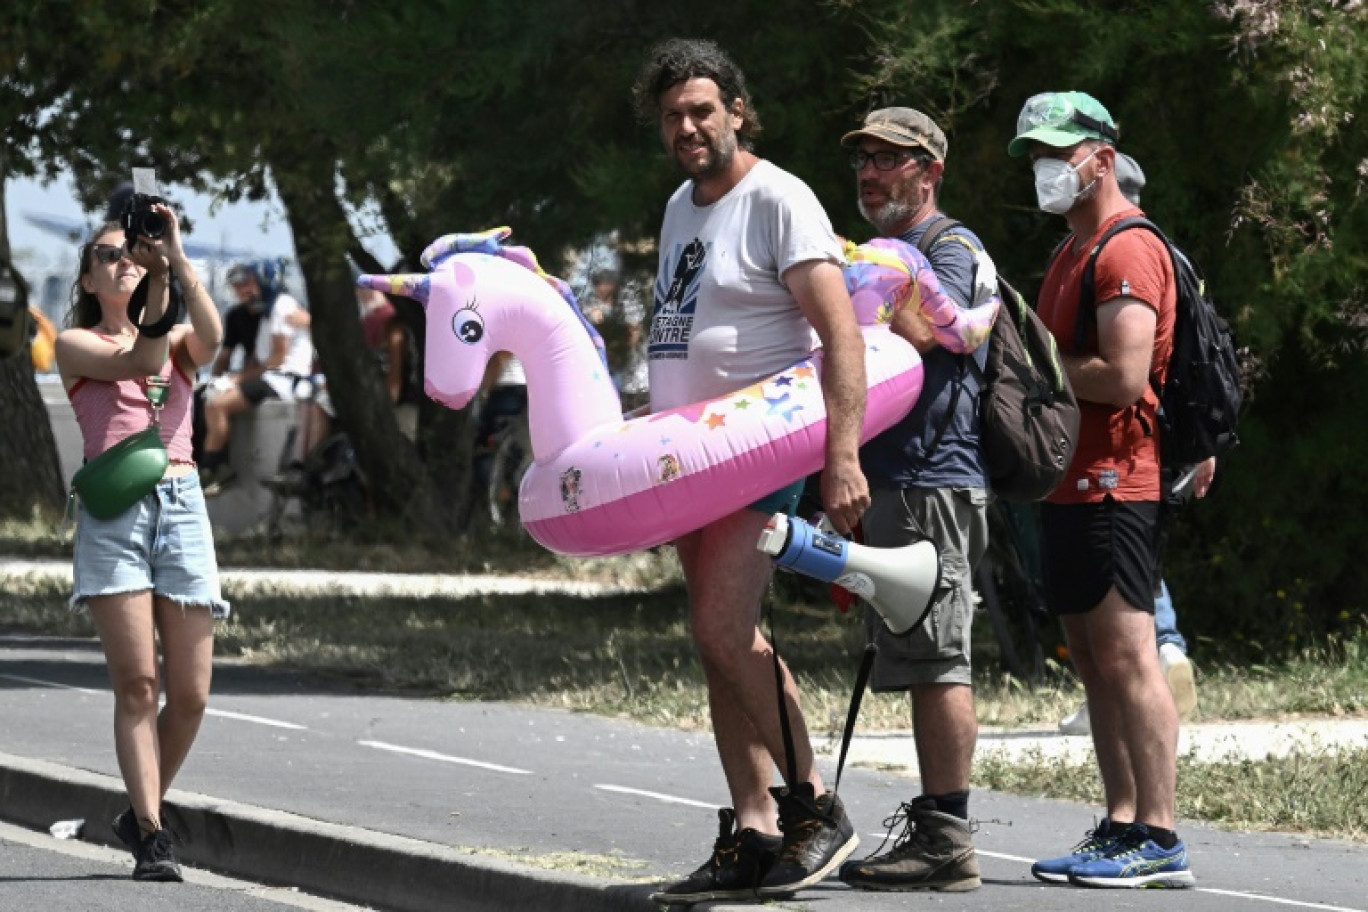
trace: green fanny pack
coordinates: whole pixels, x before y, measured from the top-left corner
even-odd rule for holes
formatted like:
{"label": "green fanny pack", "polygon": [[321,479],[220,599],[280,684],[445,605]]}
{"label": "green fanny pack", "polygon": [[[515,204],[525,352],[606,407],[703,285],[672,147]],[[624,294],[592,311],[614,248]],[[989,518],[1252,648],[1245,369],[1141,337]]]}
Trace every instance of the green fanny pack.
{"label": "green fanny pack", "polygon": [[145,429],[129,436],[88,462],[73,475],[72,494],[79,497],[87,513],[96,519],[109,520],[119,516],[152,491],[163,477],[169,463],[169,456],[159,434],[159,411],[165,399],[169,382],[160,377],[148,377],[146,390],[152,409],[152,423]]}
{"label": "green fanny pack", "polygon": [[168,453],[160,438],[158,426],[153,425],[126,438],[83,466],[73,477],[72,486],[87,512],[97,519],[106,520],[114,518],[126,511],[154,489],[163,476],[169,463]]}

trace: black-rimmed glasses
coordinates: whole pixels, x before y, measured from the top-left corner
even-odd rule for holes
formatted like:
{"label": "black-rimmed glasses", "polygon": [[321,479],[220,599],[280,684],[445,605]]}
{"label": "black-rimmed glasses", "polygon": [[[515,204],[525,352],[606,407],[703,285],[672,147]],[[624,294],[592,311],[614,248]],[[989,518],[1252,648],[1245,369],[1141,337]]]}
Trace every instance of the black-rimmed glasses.
{"label": "black-rimmed glasses", "polygon": [[104,265],[111,265],[118,262],[127,255],[123,247],[121,246],[102,244],[96,244],[93,248],[93,255],[96,261]]}
{"label": "black-rimmed glasses", "polygon": [[868,163],[872,162],[876,170],[886,172],[915,157],[913,153],[902,151],[883,150],[870,153],[858,149],[851,152],[849,159],[851,168],[858,172]]}

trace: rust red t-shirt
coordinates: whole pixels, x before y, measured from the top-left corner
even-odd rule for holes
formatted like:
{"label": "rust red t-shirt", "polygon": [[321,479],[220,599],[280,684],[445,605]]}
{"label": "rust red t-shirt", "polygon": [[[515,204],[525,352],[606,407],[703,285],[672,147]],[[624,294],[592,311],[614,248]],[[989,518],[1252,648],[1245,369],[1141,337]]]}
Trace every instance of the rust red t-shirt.
{"label": "rust red t-shirt", "polygon": [[[1079,399],[1081,418],[1078,446],[1066,477],[1049,497],[1049,502],[1063,504],[1100,502],[1108,493],[1119,501],[1158,501],[1160,496],[1157,396],[1149,386],[1138,404],[1122,407]],[[1157,321],[1150,372],[1162,385],[1172,350],[1177,291],[1172,262],[1162,241],[1146,229],[1130,229],[1113,236],[1099,254],[1095,268],[1095,299],[1098,307],[1123,295],[1148,305],[1157,312]],[[1043,279],[1037,311],[1064,353],[1080,353],[1075,345],[1075,331],[1083,271],[1092,248],[1104,232],[1122,218],[1144,215],[1138,208],[1128,208],[1107,219],[1083,246],[1068,242]],[[1095,321],[1089,331],[1084,352],[1098,351]]]}

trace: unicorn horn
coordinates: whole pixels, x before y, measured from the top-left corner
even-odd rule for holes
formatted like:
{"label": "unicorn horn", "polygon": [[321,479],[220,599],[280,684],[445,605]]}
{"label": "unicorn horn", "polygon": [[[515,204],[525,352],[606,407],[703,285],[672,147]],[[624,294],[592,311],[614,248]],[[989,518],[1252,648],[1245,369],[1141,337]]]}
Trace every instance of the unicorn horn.
{"label": "unicorn horn", "polygon": [[431,277],[428,273],[421,274],[388,274],[384,275],[362,274],[356,279],[359,286],[380,291],[387,294],[403,296],[416,300],[426,306],[430,295]]}

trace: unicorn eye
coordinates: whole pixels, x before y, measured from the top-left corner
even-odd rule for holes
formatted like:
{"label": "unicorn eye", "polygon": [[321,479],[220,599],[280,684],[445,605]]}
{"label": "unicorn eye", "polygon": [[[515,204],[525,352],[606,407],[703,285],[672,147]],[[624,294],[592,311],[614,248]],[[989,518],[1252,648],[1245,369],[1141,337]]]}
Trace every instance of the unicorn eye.
{"label": "unicorn eye", "polygon": [[458,339],[468,345],[473,345],[479,342],[484,334],[484,321],[478,312],[472,308],[465,308],[454,314],[452,322],[453,330]]}

